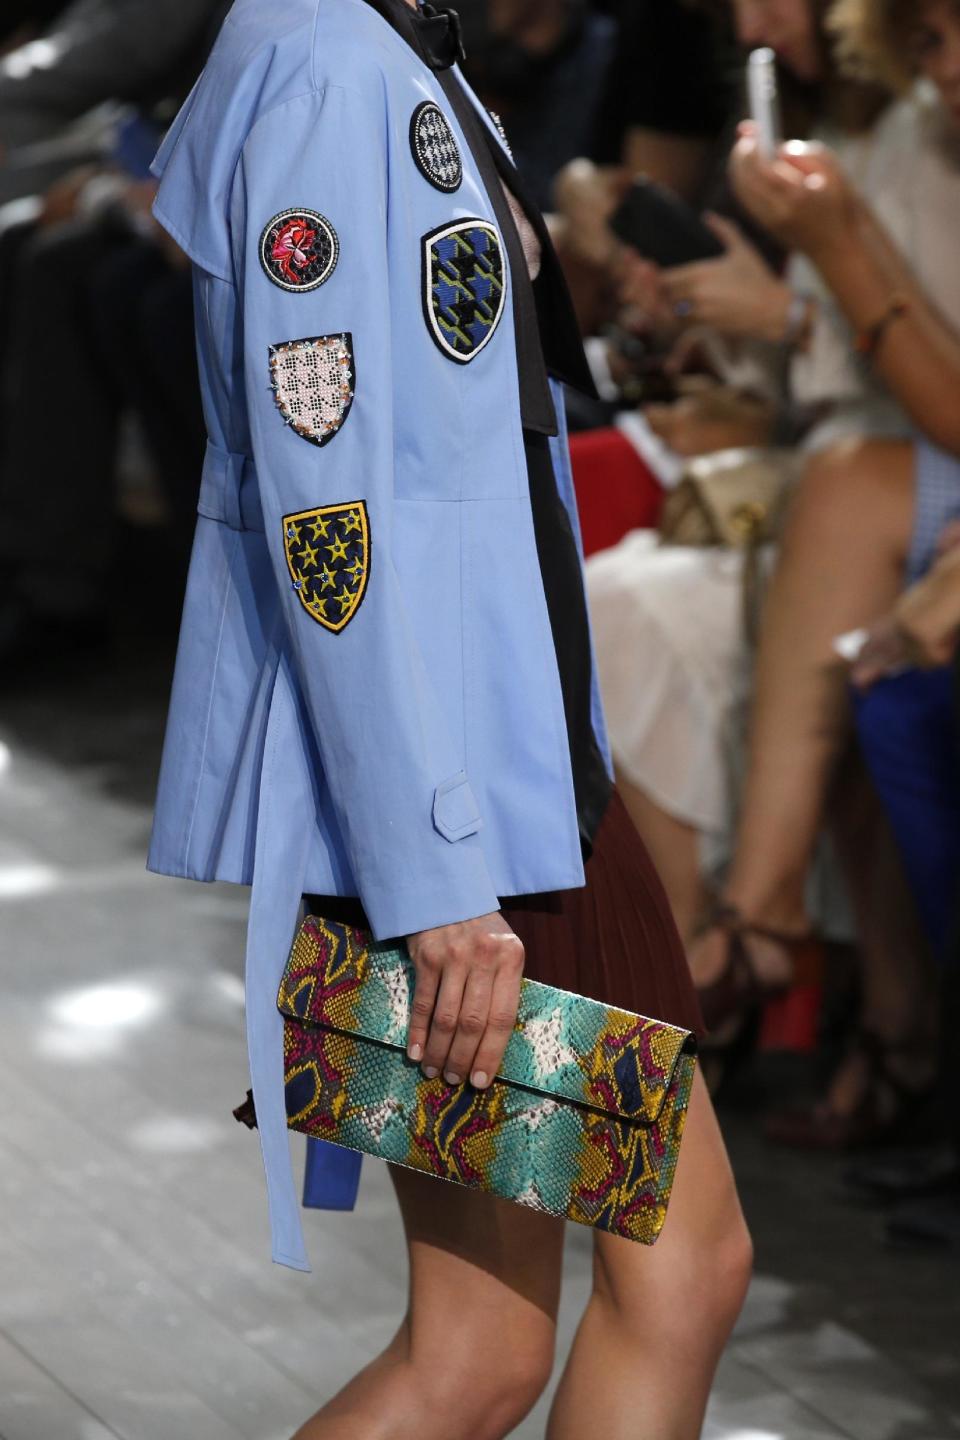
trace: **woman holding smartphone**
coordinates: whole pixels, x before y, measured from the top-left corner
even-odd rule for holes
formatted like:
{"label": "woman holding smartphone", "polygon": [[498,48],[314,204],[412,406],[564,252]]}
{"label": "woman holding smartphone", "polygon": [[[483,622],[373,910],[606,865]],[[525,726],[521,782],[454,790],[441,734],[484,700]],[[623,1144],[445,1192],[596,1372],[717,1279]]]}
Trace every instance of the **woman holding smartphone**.
{"label": "woman holding smartphone", "polygon": [[[789,954],[774,945],[749,941],[752,924],[802,931],[806,925],[803,882],[836,761],[850,733],[847,677],[832,644],[839,634],[873,624],[891,608],[900,589],[930,569],[941,535],[960,514],[960,332],[944,315],[944,290],[926,285],[828,148],[787,146],[773,157],[764,157],[749,126],[734,152],[732,171],[736,191],[751,214],[790,248],[806,255],[848,321],[860,362],[882,380],[916,427],[913,439],[866,440],[829,450],[810,463],[800,485],[768,596],[758,658],[750,762],[735,855],[725,894],[745,926],[747,945],[740,948],[741,994],[727,1009],[725,1020],[791,974]],[[780,1117],[776,1133],[798,1143],[842,1145],[912,1121],[931,1071],[933,1018],[919,960],[901,985],[880,987],[828,1097],[812,1110]],[[927,101],[927,136],[945,170],[960,174],[960,8],[951,0],[841,0],[832,19],[845,54],[857,68],[904,90],[920,75],[932,83],[934,99]],[[707,994],[730,974],[732,947],[729,929],[708,932],[694,950],[695,971]],[[913,223],[928,258],[939,238],[956,281],[955,227],[938,214],[944,187],[932,190]],[[915,150],[912,163],[920,174],[925,155]]]}
{"label": "woman holding smartphone", "polygon": [[[752,136],[741,145],[736,171],[744,202],[792,254],[785,277],[771,269],[738,230],[724,226],[729,252],[721,259],[664,272],[658,279],[665,308],[694,330],[707,321],[725,335],[765,342],[789,365],[791,397],[806,417],[805,447],[821,457],[809,461],[772,590],[754,681],[757,690],[748,778],[731,860],[726,827],[731,813],[729,735],[745,728],[739,714],[754,666],[742,638],[738,561],[715,552],[656,547],[656,538],[639,531],[588,564],[588,578],[601,674],[622,793],[657,861],[687,935],[695,936],[711,903],[708,878],[719,856],[726,868],[722,918],[691,945],[691,961],[719,1041],[740,1032],[746,1014],[793,979],[795,957],[816,954],[804,901],[811,856],[826,815],[826,788],[850,731],[842,668],[831,646],[835,635],[882,614],[930,549],[930,520],[950,513],[953,462],[930,447],[904,444],[914,422],[946,446],[954,408],[942,398],[955,372],[935,341],[929,365],[917,364],[908,341],[900,361],[893,353],[898,333],[960,319],[960,272],[955,262],[960,190],[949,39],[952,7],[862,7],[834,8],[783,0],[761,5],[745,0],[732,6],[743,43],[768,45],[820,101],[819,149],[781,157],[792,169],[795,224],[777,209],[771,177]],[[880,1133],[914,1111],[929,1077],[930,995],[914,956],[919,942],[896,857],[873,813],[877,805],[849,766],[831,812],[854,902],[864,965],[865,1007],[851,1053],[816,1120],[771,1121],[775,1134],[809,1143],[839,1143]],[[874,63],[855,70],[898,97],[864,132],[852,134],[837,122],[850,108],[830,47],[839,42],[846,53],[871,54]],[[884,317],[898,282],[876,281],[876,238],[883,229],[895,238],[900,268],[916,299],[907,318],[898,302],[875,344],[869,329]],[[827,223],[823,211],[839,185],[859,195],[857,225]],[[835,179],[824,193],[800,185],[802,163],[815,167],[819,153]],[[889,878],[878,898],[875,877],[882,865]],[[918,74],[934,84],[915,90]],[[625,652],[644,661],[624,666]]]}
{"label": "woman holding smartphone", "polygon": [[[640,530],[588,562],[588,584],[605,704],[622,793],[665,878],[682,933],[690,939],[709,904],[709,879],[729,856],[735,740],[740,731],[752,660],[743,635],[740,554],[660,545],[655,533]],[[703,343],[727,384],[781,411],[803,448],[814,451],[840,437],[903,433],[906,421],[880,380],[859,363],[845,319],[806,257],[798,254],[777,270],[732,220],[706,216],[726,250],[719,258],[661,269],[635,261],[645,280],[633,298],[664,327],[665,345]],[[828,5],[804,0],[729,4],[742,47],[766,46],[776,54],[785,133],[828,137],[891,222],[912,238],[918,122],[910,99],[893,115],[888,90],[859,83],[839,74],[826,23]],[[768,443],[769,418],[753,441],[704,423],[705,398],[695,392],[666,413],[659,406],[649,422],[684,455],[739,445]],[[936,249],[925,241],[920,261],[931,278],[948,270],[946,234]],[[924,194],[937,189],[943,168],[924,171]],[[959,183],[948,195],[960,220]],[[960,276],[954,304],[960,317]]]}

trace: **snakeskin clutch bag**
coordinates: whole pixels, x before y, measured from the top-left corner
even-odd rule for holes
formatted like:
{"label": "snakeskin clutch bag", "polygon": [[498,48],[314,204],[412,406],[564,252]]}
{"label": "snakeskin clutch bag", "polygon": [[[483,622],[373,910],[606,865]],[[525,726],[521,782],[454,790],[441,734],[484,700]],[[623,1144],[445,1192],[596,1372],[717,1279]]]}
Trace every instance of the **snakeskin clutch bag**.
{"label": "snakeskin clutch bag", "polygon": [[524,979],[518,1018],[498,1074],[486,1092],[426,1077],[404,1052],[415,976],[406,948],[372,942],[366,932],[311,916],[304,921],[292,948],[277,1000],[285,1021],[285,1096],[290,1129],[647,1244],[655,1242],[666,1216],[694,1072],[696,1044],[691,1032]]}

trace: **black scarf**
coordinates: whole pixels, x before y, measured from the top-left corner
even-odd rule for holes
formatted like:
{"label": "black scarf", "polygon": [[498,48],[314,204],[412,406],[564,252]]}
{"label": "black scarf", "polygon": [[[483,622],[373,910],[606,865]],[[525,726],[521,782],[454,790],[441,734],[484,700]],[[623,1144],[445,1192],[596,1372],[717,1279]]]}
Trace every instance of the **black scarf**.
{"label": "black scarf", "polygon": [[[550,620],[562,692],[582,849],[587,857],[612,789],[592,726],[591,701],[592,664],[586,603],[579,554],[568,514],[557,489],[547,437],[557,433],[556,413],[547,380],[548,373],[593,396],[595,392],[565,279],[541,213],[530,198],[521,175],[480,116],[452,68],[462,55],[459,24],[454,11],[437,11],[428,5],[418,12],[402,0],[368,0],[434,72],[465,137],[493,209],[509,260],[520,387],[520,406],[538,558]],[[541,244],[541,267],[536,282],[531,282],[520,238],[504,190],[504,183],[519,203]]]}

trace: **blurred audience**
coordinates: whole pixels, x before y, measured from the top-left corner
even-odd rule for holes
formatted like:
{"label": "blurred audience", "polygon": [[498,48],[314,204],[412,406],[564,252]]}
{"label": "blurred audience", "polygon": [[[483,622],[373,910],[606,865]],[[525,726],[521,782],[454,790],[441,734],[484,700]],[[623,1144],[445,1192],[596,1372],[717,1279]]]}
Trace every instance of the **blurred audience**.
{"label": "blurred audience", "polygon": [[[114,603],[109,586],[118,540],[117,463],[122,417],[134,414],[173,523],[174,566],[184,564],[195,511],[196,478],[205,433],[196,381],[189,266],[149,212],[156,189],[148,168],[163,133],[159,115],[173,112],[194,78],[225,7],[222,0],[173,0],[137,23],[139,3],[114,4],[74,5],[42,43],[54,47],[45,60],[27,47],[10,55],[10,111],[43,129],[96,99],[127,98],[140,91],[141,105],[115,108],[100,134],[101,160],[70,170],[35,198],[31,209],[0,207],[0,362],[4,370],[0,415],[0,663],[7,669],[40,655],[87,648],[108,636]],[[0,170],[0,186],[22,182],[30,171],[12,162]],[[40,495],[21,478],[29,472],[46,476]],[[6,139],[3,82],[0,78],[0,140]],[[57,583],[50,584],[49,547],[57,553]],[[44,532],[44,551],[35,545],[38,520]],[[89,48],[106,51],[94,67]],[[49,423],[54,395],[58,423]],[[43,83],[30,81],[39,66]]]}
{"label": "blurred audience", "polygon": [[501,119],[514,159],[524,174],[534,200],[544,210],[549,209],[554,176],[569,160],[591,151],[601,100],[617,34],[614,19],[591,8],[586,0],[459,0],[458,8],[463,28],[466,76],[481,98]]}
{"label": "blurred audience", "polygon": [[848,1183],[867,1196],[892,1204],[887,1229],[890,1240],[954,1246],[960,1243],[960,1090],[954,1053],[956,1026],[960,1013],[960,527],[955,522],[941,534],[937,558],[927,574],[905,591],[889,614],[871,627],[852,672],[859,694],[855,704],[857,733],[874,782],[891,821],[929,944],[940,967],[940,1139],[921,1148],[860,1162],[847,1176]]}
{"label": "blurred audience", "polygon": [[675,0],[628,0],[622,6],[615,56],[606,77],[592,153],[598,164],[624,169],[630,177],[639,173],[665,184],[693,203],[706,203],[711,180],[717,176],[728,147],[730,122],[739,100],[739,63],[725,12],[711,14]]}
{"label": "blurred audience", "polygon": [[[56,18],[41,34],[8,53],[0,62],[0,202],[36,193],[80,160],[97,158],[109,141],[112,107],[123,101],[145,109],[189,86],[202,60],[202,45],[214,6],[201,0],[76,0],[66,6],[37,5],[35,13],[44,20],[53,8]],[[28,21],[32,7],[20,6]]]}
{"label": "blurred audience", "polygon": [[[903,584],[928,571],[944,529],[960,512],[960,433],[949,400],[960,378],[953,207],[943,208],[952,180],[960,171],[960,17],[952,4],[935,0],[898,12],[879,0],[837,6],[833,20],[848,53],[864,54],[884,36],[888,75],[909,55],[936,92],[920,99],[909,159],[915,206],[906,241],[884,225],[830,150],[784,151],[772,163],[761,158],[753,135],[743,136],[734,155],[734,177],[741,199],[785,244],[806,254],[836,299],[852,330],[856,355],[889,387],[916,431],[913,440],[854,440],[832,447],[810,462],[800,482],[767,601],[757,662],[750,756],[735,849],[724,893],[729,918],[703,936],[691,953],[696,975],[716,1019],[725,1019],[791,977],[789,946],[749,942],[751,926],[799,936],[808,926],[803,886],[826,801],[851,734],[845,667],[837,662],[836,639],[885,613]],[[776,1134],[799,1143],[837,1144],[919,1126],[928,1087],[934,1007],[922,957],[888,949],[886,966],[868,965],[861,1024],[827,1097],[811,1110],[779,1118]],[[861,933],[879,914],[876,900],[862,910]],[[943,265],[925,268],[938,251]]]}
{"label": "blurred audience", "polygon": [[851,673],[855,684],[862,693],[856,701],[857,729],[867,763],[894,828],[931,949],[941,964],[950,959],[960,920],[960,748],[958,744],[954,660],[960,647],[960,526],[953,524],[941,539],[942,553],[925,575],[903,592],[888,616],[872,625]]}
{"label": "blurred audience", "polygon": [[[733,809],[736,740],[750,683],[750,656],[742,627],[741,559],[735,550],[664,547],[650,531],[631,533],[619,546],[590,561],[589,582],[606,703],[624,792],[662,868],[683,930],[691,936],[707,904],[705,874],[723,861]],[[906,428],[906,421],[853,352],[852,336],[822,284],[813,300],[814,269],[801,257],[793,258],[783,278],[771,269],[731,220],[713,222],[728,247],[719,259],[659,271],[646,263],[643,313],[666,335],[658,353],[666,355],[678,336],[709,346],[714,367],[745,394],[743,408],[754,425],[752,433],[735,424],[732,402],[726,432],[711,423],[711,389],[704,386],[672,407],[683,420],[682,432],[667,407],[646,412],[652,427],[684,456],[799,434],[815,449],[837,432],[859,434]],[[905,151],[888,108],[879,114],[876,90],[842,84],[831,63],[819,84],[822,115],[814,129],[838,137],[875,199],[908,234],[917,195],[901,158]],[[804,81],[808,115],[826,34],[808,0],[782,0],[761,8],[771,32],[759,30],[758,7],[739,3],[733,13],[746,43],[762,36],[785,48],[781,70],[794,63]],[[777,430],[751,400],[758,394],[781,401]],[[929,260],[932,281],[950,280],[952,267],[942,252]],[[840,132],[837,116],[855,117],[867,128]],[[697,307],[705,296],[716,325],[704,328]],[[621,662],[627,654],[643,655],[644,664],[635,668]],[[953,183],[953,209],[960,220],[960,183]],[[892,188],[880,181],[893,170],[900,184]]]}
{"label": "blurred audience", "polygon": [[[691,960],[718,1047],[741,1039],[760,1002],[781,992],[818,953],[805,894],[815,845],[831,800],[865,961],[861,1021],[824,1101],[771,1121],[770,1133],[793,1143],[845,1145],[916,1128],[930,1094],[936,1001],[896,854],[876,818],[876,799],[847,753],[852,728],[845,669],[833,641],[888,610],[902,584],[928,568],[941,530],[960,509],[957,462],[934,445],[957,447],[950,403],[960,290],[953,240],[960,214],[958,22],[954,6],[940,1],[899,8],[874,0],[828,8],[793,0],[736,0],[733,13],[744,44],[768,43],[821,108],[805,145],[789,145],[772,161],[762,161],[750,132],[738,142],[732,173],[739,201],[792,257],[782,278],[730,222],[711,221],[726,250],[721,258],[661,271],[646,262],[633,266],[633,295],[654,325],[720,333],[734,357],[744,338],[786,350],[788,413],[809,458],[794,497],[766,603],[754,676],[740,622],[740,558],[734,551],[658,548],[655,536],[636,534],[590,563],[590,589],[602,674],[623,792],[657,859],[692,945]],[[702,839],[720,833],[733,807],[741,812],[721,897],[713,902],[703,861]],[[727,739],[754,685],[746,782],[731,795]],[[857,77],[900,90],[900,98],[879,110],[875,92],[844,81],[826,47],[837,38],[845,65],[856,57]]]}
{"label": "blurred audience", "polygon": [[66,0],[7,0],[0,22],[0,54],[18,47],[41,31],[65,8]]}

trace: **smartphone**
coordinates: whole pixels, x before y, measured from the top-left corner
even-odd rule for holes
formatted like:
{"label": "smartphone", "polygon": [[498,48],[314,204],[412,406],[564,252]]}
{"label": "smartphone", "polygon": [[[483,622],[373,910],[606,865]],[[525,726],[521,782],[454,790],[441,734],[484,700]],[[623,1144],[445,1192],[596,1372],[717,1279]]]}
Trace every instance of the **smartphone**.
{"label": "smartphone", "polygon": [[665,268],[716,258],[724,253],[724,247],[694,209],[666,187],[639,176],[610,220],[611,227],[616,235],[646,258]]}
{"label": "smartphone", "polygon": [[765,47],[750,52],[747,64],[748,99],[751,117],[756,127],[759,152],[764,158],[771,159],[783,142],[775,53],[772,49]]}

